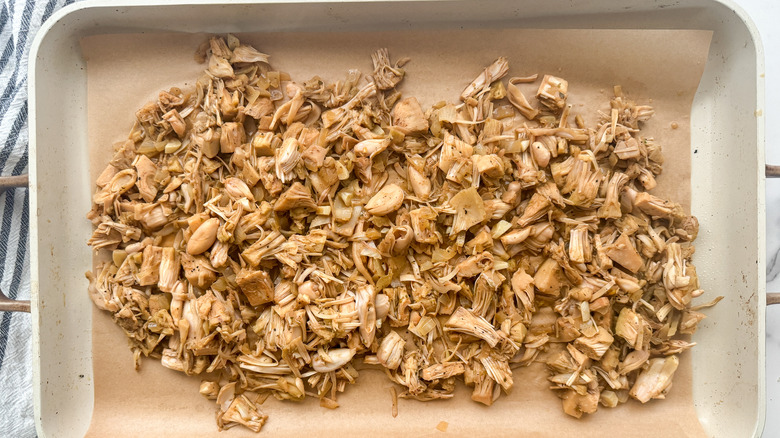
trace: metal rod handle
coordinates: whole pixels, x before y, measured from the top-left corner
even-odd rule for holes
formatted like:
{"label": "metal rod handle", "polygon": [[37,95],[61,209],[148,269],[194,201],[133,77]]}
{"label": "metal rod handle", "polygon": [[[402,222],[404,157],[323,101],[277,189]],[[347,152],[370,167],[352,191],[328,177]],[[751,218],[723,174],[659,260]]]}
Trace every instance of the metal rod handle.
{"label": "metal rod handle", "polygon": [[25,175],[14,176],[0,177],[0,190],[11,189],[9,188],[27,187],[29,182],[28,179],[28,174],[23,174]]}
{"label": "metal rod handle", "polygon": [[[765,165],[765,176],[768,178],[780,178],[780,166],[774,165]],[[767,293],[766,300],[766,305],[780,304],[780,293]]]}
{"label": "metal rod handle", "polygon": [[[0,312],[4,311],[17,312],[30,312],[31,306],[30,301],[26,300],[16,300],[8,297],[0,290]],[[28,175],[0,177],[0,191],[15,188],[27,187],[29,182]]]}
{"label": "metal rod handle", "polygon": [[776,178],[780,177],[780,166],[776,165],[766,165],[765,168],[765,176],[768,178]]}
{"label": "metal rod handle", "polygon": [[1,290],[0,293],[0,311],[19,312],[25,312],[30,313],[31,309],[31,304],[29,300],[17,300],[8,298]]}

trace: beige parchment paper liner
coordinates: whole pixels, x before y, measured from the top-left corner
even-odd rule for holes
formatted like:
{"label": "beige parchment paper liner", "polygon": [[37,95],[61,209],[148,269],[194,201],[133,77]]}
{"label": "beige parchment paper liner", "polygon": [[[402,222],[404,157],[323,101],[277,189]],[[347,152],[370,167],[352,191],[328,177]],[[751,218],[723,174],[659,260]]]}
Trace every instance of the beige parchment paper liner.
{"label": "beige parchment paper liner", "polygon": [[[554,74],[568,80],[573,113],[582,113],[590,127],[596,120],[596,109],[607,110],[613,85],[620,84],[629,95],[641,103],[651,102],[657,113],[644,130],[661,144],[667,161],[654,193],[670,197],[690,208],[690,114],[692,101],[703,71],[712,34],[708,31],[644,30],[537,30],[509,28],[361,33],[285,33],[240,35],[241,39],[270,55],[273,68],[287,72],[300,83],[316,74],[327,80],[342,79],[349,67],[371,73],[370,54],[377,48],[388,47],[392,58],[412,57],[400,90],[419,99],[424,108],[440,100],[456,101],[463,88],[485,67],[499,56],[509,57],[510,76]],[[315,398],[299,403],[275,401],[272,397],[260,408],[271,417],[260,434],[267,436],[422,436],[442,434],[434,428],[442,421],[449,423],[446,434],[454,436],[666,436],[704,436],[692,399],[693,370],[689,354],[681,354],[681,364],[667,400],[656,400],[643,405],[633,401],[614,409],[600,408],[596,414],[577,420],[562,413],[559,399],[547,387],[546,372],[541,364],[515,371],[513,391],[488,408],[470,400],[470,389],[459,387],[453,399],[426,403],[400,399],[398,418],[391,417],[390,381],[378,370],[367,370],[339,397],[340,409],[322,409]],[[137,373],[123,333],[113,323],[108,313],[94,309],[93,318],[94,413],[88,436],[212,436],[217,433],[214,403],[198,394],[199,379],[166,369],[157,361],[145,360]],[[194,62],[194,51],[206,36],[201,34],[129,34],[92,36],[81,41],[88,68],[89,143],[93,181],[111,157],[113,143],[125,139],[133,123],[135,111],[164,88],[191,86],[205,67]],[[247,430],[237,427],[221,434],[228,436],[255,436]]]}

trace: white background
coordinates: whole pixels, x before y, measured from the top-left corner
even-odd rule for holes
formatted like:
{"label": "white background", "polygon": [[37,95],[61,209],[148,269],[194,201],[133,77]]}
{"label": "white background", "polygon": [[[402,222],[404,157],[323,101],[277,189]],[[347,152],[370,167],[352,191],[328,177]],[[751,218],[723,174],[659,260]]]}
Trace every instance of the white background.
{"label": "white background", "polygon": [[[768,164],[780,164],[780,28],[777,23],[780,19],[780,2],[773,0],[735,0],[749,14],[758,28],[762,38],[765,51],[766,74],[766,102],[764,110],[766,123],[766,160]],[[766,359],[767,405],[766,424],[763,437],[780,437],[780,305],[767,307],[766,318]],[[767,213],[767,289],[771,292],[780,292],[780,221],[780,180],[767,180],[766,189]]]}

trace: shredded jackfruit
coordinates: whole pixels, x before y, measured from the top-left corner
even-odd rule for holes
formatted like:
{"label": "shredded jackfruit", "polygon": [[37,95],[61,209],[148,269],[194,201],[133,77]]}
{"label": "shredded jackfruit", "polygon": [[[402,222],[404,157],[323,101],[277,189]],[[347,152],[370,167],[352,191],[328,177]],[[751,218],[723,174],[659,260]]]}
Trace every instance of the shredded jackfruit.
{"label": "shredded jackfruit", "polygon": [[414,97],[402,98],[396,87],[405,77],[405,59],[392,64],[385,48],[374,53],[372,77],[351,69],[345,80],[328,84],[317,76],[300,84],[270,66],[268,56],[230,36],[210,39],[202,54],[208,66],[192,90],[170,89],[137,112],[135,126],[98,179],[89,218],[96,228],[88,244],[112,256],[88,273],[90,297],[100,309],[108,311],[128,337],[136,356],[153,357],[169,368],[191,375],[209,374],[199,392],[217,402],[219,428],[241,425],[258,432],[268,418],[257,406],[270,394],[283,401],[315,396],[325,408],[338,408],[337,395],[358,378],[356,360],[384,368],[390,379],[404,388],[401,397],[428,400],[452,397],[457,378],[473,388],[472,399],[489,406],[514,386],[512,368],[545,361],[566,413],[576,417],[635,398],[644,403],[669,391],[680,353],[694,345],[678,336],[692,334],[704,315],[690,303],[702,293],[691,259],[699,223],[676,203],[650,194],[663,161],[659,145],[642,135],[642,123],[653,115],[653,108],[630,101],[617,86],[608,113],[590,128],[568,103],[569,82],[544,74],[532,105],[518,86],[537,82],[538,75],[502,80],[509,70],[509,60],[500,57],[465,87],[458,103],[439,103],[425,110]]}

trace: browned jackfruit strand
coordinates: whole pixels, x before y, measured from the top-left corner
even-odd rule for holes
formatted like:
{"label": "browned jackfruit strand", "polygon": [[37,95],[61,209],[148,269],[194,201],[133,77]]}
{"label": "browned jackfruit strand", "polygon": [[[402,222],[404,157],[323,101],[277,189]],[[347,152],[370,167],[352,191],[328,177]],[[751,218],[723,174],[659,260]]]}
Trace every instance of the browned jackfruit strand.
{"label": "browned jackfruit strand", "polygon": [[576,417],[635,399],[643,403],[663,397],[670,388],[680,353],[695,345],[686,339],[705,316],[691,302],[702,293],[691,259],[699,223],[678,204],[650,194],[663,162],[660,145],[642,135],[642,124],[652,116],[653,108],[630,101],[617,86],[609,108],[591,127],[568,105],[569,82],[551,75],[510,78],[507,58],[499,58],[467,83],[458,103],[441,102],[424,109],[415,97],[402,97],[396,87],[405,78],[404,59],[393,64],[386,48],[374,52],[371,76],[350,69],[345,79],[330,84],[317,77],[301,83],[270,67],[268,56],[230,36],[210,38],[197,55],[208,67],[192,89],[171,88],[136,113],[137,122],[99,178],[89,218],[96,228],[88,244],[107,256],[87,275],[91,300],[111,315],[130,340],[138,368],[144,355],[189,375],[205,375],[200,392],[217,403],[219,428],[241,425],[258,432],[268,418],[258,407],[270,395],[285,401],[317,396],[322,407],[337,408],[336,395],[358,379],[357,362],[379,367],[404,390],[394,394],[423,401],[453,397],[456,379],[473,388],[472,400],[489,405],[514,387],[513,368],[546,362],[551,386],[563,401],[564,412]]}

